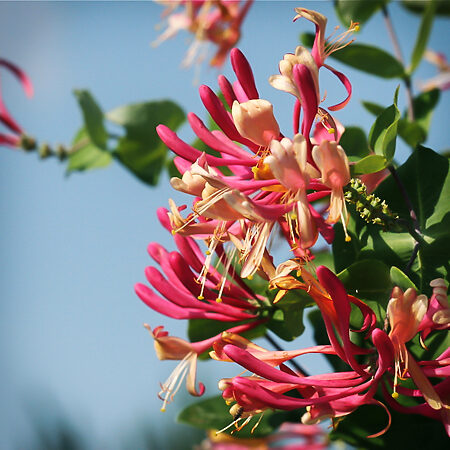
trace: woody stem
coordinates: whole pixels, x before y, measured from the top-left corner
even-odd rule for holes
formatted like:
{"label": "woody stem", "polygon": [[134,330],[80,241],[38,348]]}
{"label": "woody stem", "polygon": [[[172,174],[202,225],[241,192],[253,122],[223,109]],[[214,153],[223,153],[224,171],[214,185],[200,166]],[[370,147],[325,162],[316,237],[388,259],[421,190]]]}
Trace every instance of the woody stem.
{"label": "woody stem", "polygon": [[[265,332],[264,337],[277,351],[284,351],[284,350],[274,339],[274,338],[267,333],[266,334]],[[291,365],[300,373],[304,376],[309,376],[307,372],[295,361],[294,360],[290,360]]]}

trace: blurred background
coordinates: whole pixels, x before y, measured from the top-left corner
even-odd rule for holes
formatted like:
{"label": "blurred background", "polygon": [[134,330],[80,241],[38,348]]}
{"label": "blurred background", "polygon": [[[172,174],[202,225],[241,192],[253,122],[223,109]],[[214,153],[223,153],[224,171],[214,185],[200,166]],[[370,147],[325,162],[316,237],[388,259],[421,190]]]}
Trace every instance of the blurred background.
{"label": "blurred background", "polygon": [[[54,159],[40,161],[36,155],[1,147],[0,152],[0,235],[1,267],[0,340],[0,449],[57,448],[58,438],[64,445],[58,448],[129,449],[140,448],[163,449],[187,448],[188,438],[200,443],[203,434],[175,422],[176,414],[191,400],[182,390],[165,414],[159,413],[160,403],[156,394],[176,363],[158,361],[153,350],[153,341],[141,324],[164,325],[171,334],[186,337],[186,325],[158,315],[142,304],[133,291],[134,283],[145,280],[144,269],[150,262],[145,246],[155,240],[172,249],[171,236],[159,226],[155,214],[157,207],[166,206],[168,197],[183,199],[171,190],[165,173],[156,189],[146,186],[116,163],[104,170],[65,176],[65,167]],[[70,142],[83,121],[72,91],[76,87],[89,89],[106,111],[127,103],[158,99],[173,99],[184,109],[205,117],[194,79],[215,89],[218,72],[204,65],[197,76],[195,68],[187,71],[180,68],[190,38],[184,33],[154,49],[149,45],[157,36],[162,6],[147,2],[0,2],[0,56],[21,66],[33,80],[36,96],[27,100],[16,80],[7,72],[1,72],[2,95],[12,114],[30,135],[53,144]],[[291,134],[292,98],[271,88],[266,79],[278,71],[278,61],[299,44],[299,32],[314,30],[305,19],[292,24],[295,6],[314,8],[329,17],[329,33],[337,23],[331,1],[256,1],[245,22],[239,46],[250,60],[261,96],[271,101],[282,131]],[[347,74],[353,84],[354,96],[348,107],[336,115],[345,125],[360,125],[368,132],[374,118],[360,106],[361,98],[389,105],[398,81],[383,80],[331,63]],[[393,2],[389,7],[406,59],[411,53],[420,19]],[[448,96],[444,94],[436,111],[427,145],[439,151],[446,147],[448,136]],[[232,364],[200,362],[199,379],[207,385],[207,395],[217,395],[217,379],[235,375],[241,370]],[[380,13],[364,26],[356,39],[392,51]],[[441,52],[448,51],[448,23],[437,17],[428,47]],[[327,91],[329,102],[343,98],[344,91],[334,78],[323,77],[320,90]],[[313,358],[303,363],[312,374],[327,369],[326,362]],[[435,67],[423,62],[415,78],[424,80],[436,74]],[[311,345],[311,337],[308,331],[288,348]],[[195,137],[186,125],[179,132],[189,142]],[[399,141],[399,161],[406,159],[409,150]],[[405,105],[404,89],[400,90],[401,111]],[[227,76],[232,74],[229,62],[222,69]]]}

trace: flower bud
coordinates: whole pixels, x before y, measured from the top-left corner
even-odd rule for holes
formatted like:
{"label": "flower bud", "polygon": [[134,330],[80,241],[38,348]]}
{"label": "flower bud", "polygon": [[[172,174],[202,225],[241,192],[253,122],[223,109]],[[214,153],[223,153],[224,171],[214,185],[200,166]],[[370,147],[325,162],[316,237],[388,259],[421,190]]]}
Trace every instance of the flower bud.
{"label": "flower bud", "polygon": [[263,147],[267,147],[272,139],[278,139],[280,132],[279,127],[273,113],[273,105],[265,99],[256,99],[241,103],[234,101],[232,108],[232,114],[235,126],[240,134],[244,137]]}

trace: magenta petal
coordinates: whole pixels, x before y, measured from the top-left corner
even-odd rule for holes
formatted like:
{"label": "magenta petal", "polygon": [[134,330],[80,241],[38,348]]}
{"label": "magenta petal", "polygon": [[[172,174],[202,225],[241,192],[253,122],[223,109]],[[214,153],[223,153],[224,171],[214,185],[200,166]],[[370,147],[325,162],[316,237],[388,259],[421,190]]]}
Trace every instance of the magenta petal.
{"label": "magenta petal", "polygon": [[305,138],[309,139],[311,128],[316,115],[318,106],[317,101],[317,97],[315,85],[310,71],[307,66],[300,64],[296,64],[293,69],[294,79],[300,94],[302,107],[304,114],[301,128],[301,132]]}
{"label": "magenta petal", "polygon": [[248,61],[240,50],[236,48],[233,48],[230,53],[230,58],[233,69],[243,89],[247,95],[249,99],[259,99],[259,94],[256,87],[254,78],[252,70],[250,65]]}
{"label": "magenta petal", "polygon": [[[291,375],[277,369],[261,361],[245,350],[233,345],[229,344],[223,347],[225,354],[234,361],[251,372],[270,380],[283,383],[289,383],[306,386],[339,387],[345,387],[354,386],[356,381],[347,379],[341,380],[330,379],[330,380],[305,377]],[[356,383],[360,383],[358,379]]]}
{"label": "magenta petal", "polygon": [[[176,133],[166,126],[161,124],[156,127],[156,131],[163,142],[175,153],[185,159],[193,163],[204,154],[186,143],[179,138]],[[237,165],[253,166],[256,163],[252,160],[245,161],[241,159],[236,159],[220,158],[206,154],[205,155],[206,162],[210,165],[214,167],[218,166]]]}
{"label": "magenta petal", "polygon": [[14,64],[4,59],[0,59],[0,66],[3,66],[10,70],[19,80],[25,92],[28,97],[32,97],[34,93],[33,85],[30,79],[23,70]]}
{"label": "magenta petal", "polygon": [[341,102],[328,108],[329,110],[334,111],[339,110],[343,108],[347,105],[351,98],[352,94],[352,86],[350,82],[346,76],[342,73],[329,66],[326,64],[324,64],[324,68],[325,67],[331,71],[335,76],[337,76],[344,86],[347,91],[347,97]]}
{"label": "magenta petal", "polygon": [[234,101],[237,100],[236,95],[233,89],[232,85],[226,77],[222,75],[219,75],[218,80],[219,87],[229,107],[231,108]]}

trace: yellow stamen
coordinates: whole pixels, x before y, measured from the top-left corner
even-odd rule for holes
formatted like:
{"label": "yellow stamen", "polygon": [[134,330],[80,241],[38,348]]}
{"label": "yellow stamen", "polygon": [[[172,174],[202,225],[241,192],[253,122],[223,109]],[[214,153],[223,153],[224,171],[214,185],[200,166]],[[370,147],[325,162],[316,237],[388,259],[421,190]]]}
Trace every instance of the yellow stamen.
{"label": "yellow stamen", "polygon": [[399,396],[398,392],[394,392],[391,394],[392,398],[397,399]]}
{"label": "yellow stamen", "polygon": [[218,297],[217,299],[216,297],[216,302],[219,303],[221,303],[223,301],[222,298]]}
{"label": "yellow stamen", "polygon": [[199,295],[197,298],[199,299],[197,300],[204,300],[204,296],[203,295]]}

